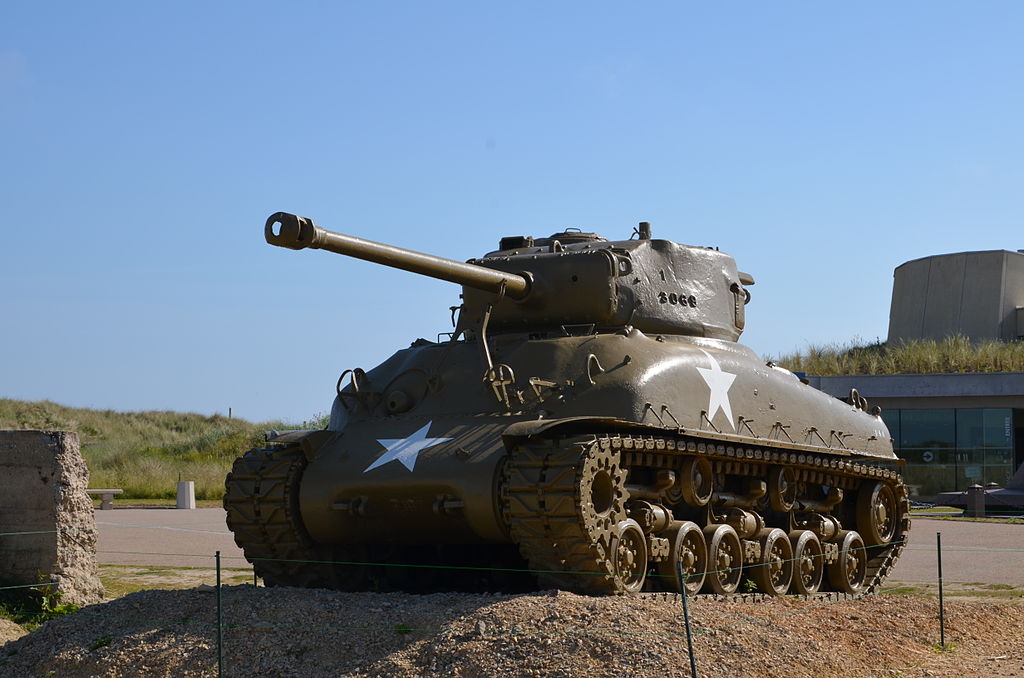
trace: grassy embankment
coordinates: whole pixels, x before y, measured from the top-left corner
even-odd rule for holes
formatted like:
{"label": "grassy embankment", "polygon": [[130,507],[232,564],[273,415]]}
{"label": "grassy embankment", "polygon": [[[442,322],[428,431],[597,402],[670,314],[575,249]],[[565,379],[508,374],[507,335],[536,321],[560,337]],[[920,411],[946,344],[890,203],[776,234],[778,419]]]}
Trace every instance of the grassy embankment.
{"label": "grassy embankment", "polygon": [[930,340],[914,341],[891,345],[879,343],[861,345],[857,343],[811,346],[802,352],[766,358],[785,368],[812,375],[903,374],[994,372],[1024,372],[1024,342],[1010,343],[995,341],[973,344],[965,337],[957,336],[938,341]]}
{"label": "grassy embankment", "polygon": [[196,499],[220,499],[223,494],[225,476],[235,458],[249,449],[262,443],[265,430],[273,428],[322,428],[324,423],[322,415],[311,422],[290,425],[279,422],[252,423],[245,420],[178,412],[117,412],[65,407],[47,401],[35,402],[0,399],[0,429],[33,429],[74,431],[80,434],[82,452],[90,471],[90,488],[114,487],[125,490],[123,498],[174,499],[177,479],[196,481]]}

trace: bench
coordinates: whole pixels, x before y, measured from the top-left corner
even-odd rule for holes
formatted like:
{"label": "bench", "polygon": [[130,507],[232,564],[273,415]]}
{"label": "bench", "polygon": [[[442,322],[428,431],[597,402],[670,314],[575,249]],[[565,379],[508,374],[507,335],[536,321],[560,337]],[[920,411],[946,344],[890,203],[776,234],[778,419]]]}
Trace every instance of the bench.
{"label": "bench", "polygon": [[88,489],[87,493],[91,495],[101,495],[101,502],[100,509],[105,510],[114,508],[112,503],[114,495],[119,495],[123,493],[123,489]]}

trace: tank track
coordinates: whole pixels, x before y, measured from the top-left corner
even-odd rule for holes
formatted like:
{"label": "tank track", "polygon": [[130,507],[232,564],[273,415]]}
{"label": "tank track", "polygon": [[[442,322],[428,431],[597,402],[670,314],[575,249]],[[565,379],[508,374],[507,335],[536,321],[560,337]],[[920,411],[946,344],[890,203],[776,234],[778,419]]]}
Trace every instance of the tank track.
{"label": "tank track", "polygon": [[[525,562],[521,564],[537,572],[541,585],[598,594],[615,591],[615,566],[608,554],[615,551],[615,526],[628,519],[625,479],[628,468],[677,468],[682,458],[704,457],[712,463],[716,473],[763,478],[766,465],[787,465],[797,472],[796,481],[855,489],[863,480],[878,479],[893,484],[900,506],[897,536],[910,530],[905,489],[898,473],[821,454],[782,451],[751,446],[738,447],[708,442],[695,437],[576,436],[568,438],[531,441],[514,448],[503,468],[500,500],[505,523]],[[395,573],[357,564],[371,560],[369,549],[328,547],[312,543],[299,514],[297,490],[307,462],[299,444],[255,448],[236,460],[226,479],[225,505],[228,526],[259,577],[269,586],[295,586],[355,590],[407,589],[407,582],[391,582]],[[876,591],[904,549],[902,538],[886,545],[870,547],[862,595]],[[578,487],[589,484],[600,473],[611,479],[606,511],[596,512],[592,503],[582,497]],[[461,572],[430,582],[431,591],[464,586]],[[847,595],[824,590],[810,597],[817,599]],[[764,594],[743,593],[712,598],[756,598]],[[481,582],[481,590],[506,590],[503,584],[494,589]],[[505,559],[496,565],[513,565]]]}
{"label": "tank track", "polygon": [[[607,546],[602,559],[601,544],[591,546],[599,532],[589,523],[584,500],[579,494],[580,478],[573,472],[588,455],[609,457],[618,468],[675,469],[683,457],[706,457],[717,474],[754,478],[764,478],[768,466],[788,466],[796,472],[796,482],[858,490],[863,481],[880,480],[893,487],[897,505],[896,537],[890,543],[868,547],[864,581],[858,592],[862,595],[876,592],[902,553],[910,526],[907,491],[898,472],[845,460],[841,457],[752,446],[736,446],[707,441],[694,436],[663,437],[593,436],[586,438],[554,439],[526,442],[514,449],[505,467],[502,488],[503,518],[531,569],[542,571],[541,581],[587,592],[601,593],[616,592]],[[625,517],[624,506],[612,506],[613,522]]]}
{"label": "tank track", "polygon": [[618,486],[624,484],[625,473],[617,463],[600,463],[600,457],[589,442],[548,441],[542,444],[521,446],[514,450],[504,469],[502,488],[503,518],[513,540],[543,585],[599,593],[606,592],[614,577],[610,559],[601,556],[611,548],[611,527],[627,518],[623,493],[612,497],[609,513],[596,520],[587,501],[582,500],[578,485],[589,481],[593,467],[604,467]]}
{"label": "tank track", "polygon": [[315,545],[309,537],[299,515],[297,490],[299,480],[307,462],[300,445],[287,445],[252,449],[236,460],[225,481],[224,506],[227,512],[227,524],[237,544],[254,567],[255,573],[269,586],[292,586],[356,590],[360,584],[359,573],[350,568],[321,564],[315,561],[347,560],[344,554]]}

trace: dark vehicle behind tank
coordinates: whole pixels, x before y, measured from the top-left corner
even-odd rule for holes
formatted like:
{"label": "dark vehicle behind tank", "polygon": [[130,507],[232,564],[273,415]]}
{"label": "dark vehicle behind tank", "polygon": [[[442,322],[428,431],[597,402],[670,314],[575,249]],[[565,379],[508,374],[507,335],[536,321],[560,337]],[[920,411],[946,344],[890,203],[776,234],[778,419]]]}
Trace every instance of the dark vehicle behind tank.
{"label": "dark vehicle behind tank", "polygon": [[642,223],[630,240],[608,241],[592,233],[566,231],[547,238],[506,237],[495,251],[465,264],[327,231],[305,218],[280,212],[267,219],[266,241],[289,249],[319,248],[462,284],[454,331],[445,341],[417,340],[368,372],[357,368],[341,374],[327,430],[282,432],[237,460],[226,481],[225,507],[235,539],[267,584],[362,590],[518,590],[544,586],[590,593],[615,593],[657,589],[734,593],[751,580],[763,593],[868,592],[877,589],[902,550],[908,504],[888,432],[879,415],[854,391],[847,400],[832,399],[738,343],[752,279],[721,251],[651,238],[650,224]]}

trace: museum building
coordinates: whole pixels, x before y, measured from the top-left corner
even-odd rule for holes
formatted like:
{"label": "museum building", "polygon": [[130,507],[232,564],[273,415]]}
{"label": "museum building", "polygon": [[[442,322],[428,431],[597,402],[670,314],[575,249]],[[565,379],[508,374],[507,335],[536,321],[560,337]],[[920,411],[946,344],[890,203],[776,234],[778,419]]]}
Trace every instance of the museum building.
{"label": "museum building", "polygon": [[[846,397],[854,387],[873,405],[879,405],[893,439],[896,453],[907,462],[902,472],[914,498],[928,500],[941,492],[962,491],[972,484],[996,484],[1003,487],[1024,481],[1024,372],[1003,372],[999,373],[970,373],[807,376],[810,384],[836,397]],[[888,338],[888,343],[924,339],[940,340],[958,334],[976,341],[1018,341],[1024,339],[1024,253],[999,250],[939,255],[908,261],[895,269]]]}

